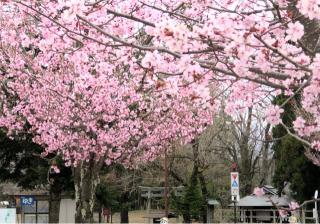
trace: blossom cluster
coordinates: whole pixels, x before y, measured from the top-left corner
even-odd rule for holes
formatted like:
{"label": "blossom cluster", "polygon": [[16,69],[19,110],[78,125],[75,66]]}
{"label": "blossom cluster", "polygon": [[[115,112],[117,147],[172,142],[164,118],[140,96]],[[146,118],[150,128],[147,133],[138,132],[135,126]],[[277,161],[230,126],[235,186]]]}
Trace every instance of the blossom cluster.
{"label": "blossom cluster", "polygon": [[[310,138],[311,145],[319,150],[320,112],[320,58],[319,54],[311,54],[302,42],[307,30],[303,22],[295,19],[293,13],[287,10],[287,0],[277,0],[275,4],[265,4],[264,0],[246,1],[211,1],[181,1],[163,0],[147,1],[119,0],[103,1],[32,0],[28,1],[1,1],[0,62],[2,87],[0,125],[13,134],[28,130],[34,134],[34,141],[44,146],[47,153],[54,152],[63,154],[66,160],[76,163],[93,155],[108,162],[119,161],[128,164],[134,156],[151,159],[174,141],[188,142],[211,122],[214,108],[222,104],[229,115],[254,105],[265,109],[266,121],[274,125],[281,123],[282,107],[270,106],[272,97],[282,93],[288,98],[300,92],[302,108],[310,118],[298,118],[294,123],[295,131],[304,138]],[[308,19],[318,18],[319,0],[299,0],[295,7]]]}

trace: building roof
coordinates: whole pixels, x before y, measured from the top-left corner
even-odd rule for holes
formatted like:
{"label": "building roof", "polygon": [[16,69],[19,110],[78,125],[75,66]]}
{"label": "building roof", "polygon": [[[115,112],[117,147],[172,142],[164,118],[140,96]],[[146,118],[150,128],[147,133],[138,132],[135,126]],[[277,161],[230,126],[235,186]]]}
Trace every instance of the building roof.
{"label": "building roof", "polygon": [[274,207],[272,203],[272,202],[278,205],[279,206],[286,207],[288,206],[290,202],[289,198],[285,196],[281,197],[279,197],[275,195],[268,195],[260,196],[250,195],[240,199],[237,203],[236,206],[241,207]]}
{"label": "building roof", "polygon": [[266,194],[278,195],[276,194],[278,194],[278,190],[272,186],[270,185],[265,185],[262,187]]}
{"label": "building roof", "polygon": [[[272,203],[272,202],[278,205],[279,206],[283,206],[285,207],[289,206],[290,201],[288,196],[282,196],[280,197],[276,194],[278,193],[277,189],[270,185],[261,186],[266,194],[262,196],[257,196],[253,194],[251,195],[246,196],[240,199],[236,204],[236,206],[241,207],[274,207]],[[234,206],[233,203],[228,206]]]}
{"label": "building roof", "polygon": [[220,203],[216,200],[212,199],[208,199],[207,202],[208,205],[220,205]]}
{"label": "building roof", "polygon": [[1,183],[0,186],[0,194],[5,195],[42,195],[49,195],[49,191],[48,190],[44,188],[40,188],[32,190],[27,190],[23,189],[15,184],[10,182],[8,183]]}

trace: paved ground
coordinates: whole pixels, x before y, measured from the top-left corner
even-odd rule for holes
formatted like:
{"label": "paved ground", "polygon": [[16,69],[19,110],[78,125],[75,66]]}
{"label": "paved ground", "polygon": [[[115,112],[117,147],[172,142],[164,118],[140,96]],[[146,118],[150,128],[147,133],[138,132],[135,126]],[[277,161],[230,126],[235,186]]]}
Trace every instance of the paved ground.
{"label": "paved ground", "polygon": [[[136,211],[130,211],[129,214],[129,222],[132,223],[147,223],[147,219],[143,217],[145,217],[147,215],[145,210],[138,210]],[[120,221],[120,213],[115,213],[112,218],[112,222],[115,223],[119,223]],[[182,221],[182,217],[180,217],[177,221],[176,218],[171,218],[169,221],[169,223],[181,223]]]}

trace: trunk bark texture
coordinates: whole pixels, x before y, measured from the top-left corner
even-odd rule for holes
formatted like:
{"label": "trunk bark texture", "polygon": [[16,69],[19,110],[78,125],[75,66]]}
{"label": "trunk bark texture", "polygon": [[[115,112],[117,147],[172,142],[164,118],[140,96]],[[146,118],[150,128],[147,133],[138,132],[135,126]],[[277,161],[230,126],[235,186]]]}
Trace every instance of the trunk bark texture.
{"label": "trunk bark texture", "polygon": [[262,168],[260,185],[270,184],[270,179],[269,181],[270,173],[270,164],[271,160],[269,157],[270,142],[269,133],[271,125],[269,124],[268,124],[265,129],[265,136],[264,138],[266,142],[263,143],[262,154]]}
{"label": "trunk bark texture", "polygon": [[50,193],[49,210],[49,223],[59,223],[59,216],[60,206],[61,192],[55,192],[50,189]]}
{"label": "trunk bark texture", "polygon": [[251,194],[252,190],[252,180],[254,172],[254,167],[252,167],[252,153],[250,149],[249,142],[249,138],[251,133],[252,113],[252,108],[249,108],[247,121],[246,121],[243,133],[240,134],[240,140],[239,144],[240,148],[240,154],[241,160],[240,173],[241,177],[242,189],[241,188],[243,195]]}
{"label": "trunk bark texture", "polygon": [[128,210],[129,209],[125,208],[121,210],[120,215],[120,222],[123,223],[129,223],[129,219]]}
{"label": "trunk bark texture", "polygon": [[199,177],[201,188],[203,200],[202,211],[202,221],[203,223],[207,223],[207,204],[208,194],[208,190],[206,184],[205,178],[202,172],[200,174],[199,172]]}
{"label": "trunk bark texture", "polygon": [[88,162],[84,161],[79,164],[74,170],[75,191],[76,201],[76,206],[75,223],[93,223],[93,213],[96,199],[95,196],[96,188],[99,183],[99,172],[102,166],[102,162],[98,162],[92,158]]}

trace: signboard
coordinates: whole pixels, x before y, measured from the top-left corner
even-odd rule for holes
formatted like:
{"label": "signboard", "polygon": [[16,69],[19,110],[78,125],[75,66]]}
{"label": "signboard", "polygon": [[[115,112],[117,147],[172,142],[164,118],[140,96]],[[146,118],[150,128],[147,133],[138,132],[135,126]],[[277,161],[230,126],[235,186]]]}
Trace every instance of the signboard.
{"label": "signboard", "polygon": [[16,209],[14,208],[0,208],[0,223],[6,223],[4,224],[10,223],[10,224],[12,223],[16,223]]}
{"label": "signboard", "polygon": [[21,196],[20,198],[21,206],[30,206],[34,205],[35,201],[35,198],[32,196]]}
{"label": "signboard", "polygon": [[231,172],[231,193],[232,199],[237,198],[239,198],[239,173],[237,172]]}

